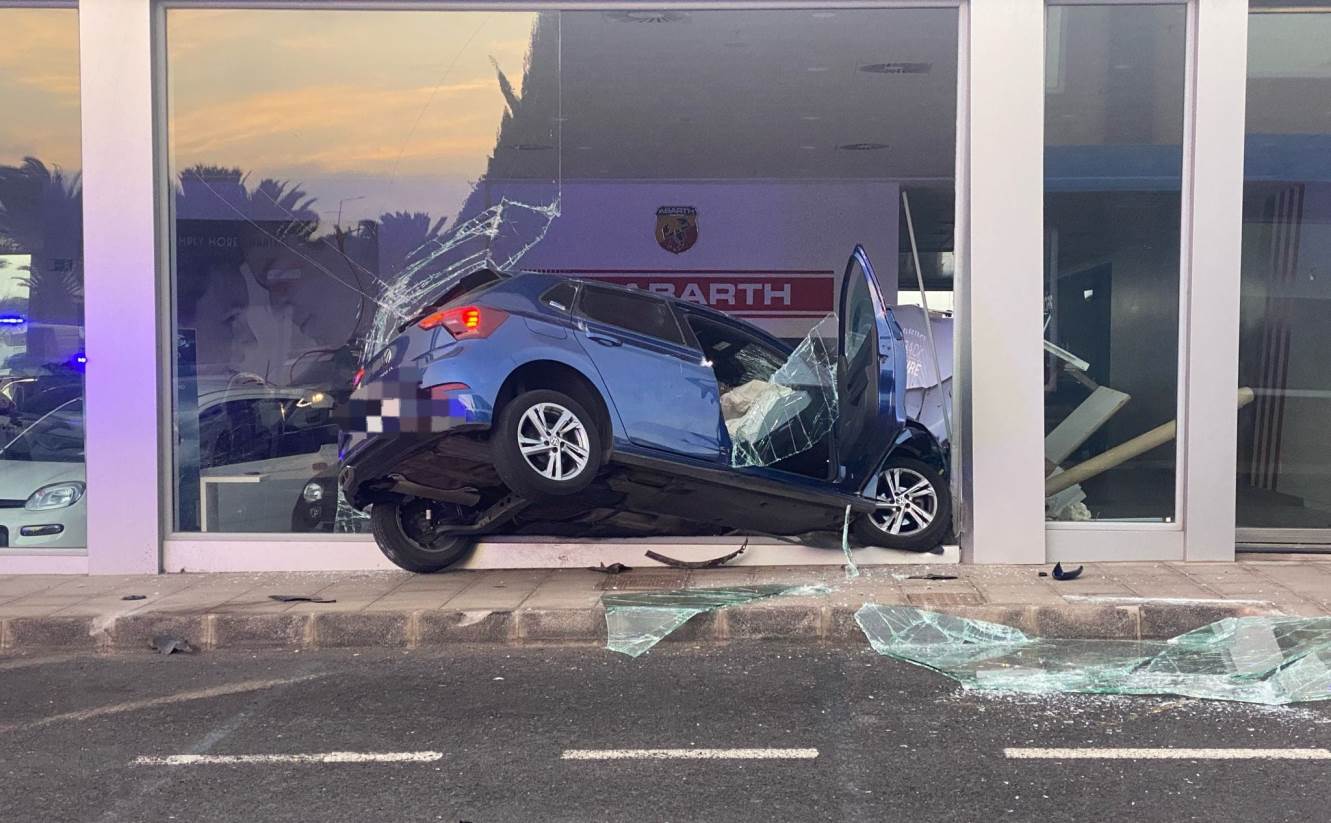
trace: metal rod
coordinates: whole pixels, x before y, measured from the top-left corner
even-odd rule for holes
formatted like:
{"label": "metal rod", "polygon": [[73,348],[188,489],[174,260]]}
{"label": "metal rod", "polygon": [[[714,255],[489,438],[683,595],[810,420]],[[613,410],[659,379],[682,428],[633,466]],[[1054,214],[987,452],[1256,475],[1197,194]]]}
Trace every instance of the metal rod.
{"label": "metal rod", "polygon": [[919,256],[912,216],[907,193],[903,188],[901,194],[918,286],[924,311],[927,340],[940,392],[943,396],[942,409],[945,431],[949,444],[952,440],[952,430],[950,416],[951,393],[947,390],[942,374],[933,332],[932,324]]}

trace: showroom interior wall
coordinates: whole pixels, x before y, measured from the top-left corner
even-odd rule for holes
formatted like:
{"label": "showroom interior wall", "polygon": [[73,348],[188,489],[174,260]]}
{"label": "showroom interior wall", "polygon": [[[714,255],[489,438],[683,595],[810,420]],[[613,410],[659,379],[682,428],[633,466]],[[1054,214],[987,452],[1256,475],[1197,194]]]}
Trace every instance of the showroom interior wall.
{"label": "showroom interior wall", "polygon": [[[1238,0],[1196,0],[1187,4],[1179,297],[1177,518],[1162,523],[1066,522],[1045,527],[1043,371],[1041,346],[1044,215],[1045,4],[1039,0],[974,0],[959,5],[956,179],[957,439],[954,461],[961,492],[960,535],[965,560],[978,563],[1134,559],[1225,559],[1233,557],[1237,355],[1247,4]],[[385,565],[371,541],[361,535],[179,534],[161,479],[172,476],[170,346],[169,244],[164,242],[167,211],[164,54],[159,53],[165,8],[148,0],[84,0],[79,10],[83,161],[88,538],[86,555],[0,554],[0,571],[154,572],[179,570],[380,568]],[[231,5],[312,8],[656,9],[811,8],[821,3],[543,4],[362,2]],[[919,7],[956,4],[839,2],[835,8]],[[177,2],[172,7],[227,7],[225,3]]]}

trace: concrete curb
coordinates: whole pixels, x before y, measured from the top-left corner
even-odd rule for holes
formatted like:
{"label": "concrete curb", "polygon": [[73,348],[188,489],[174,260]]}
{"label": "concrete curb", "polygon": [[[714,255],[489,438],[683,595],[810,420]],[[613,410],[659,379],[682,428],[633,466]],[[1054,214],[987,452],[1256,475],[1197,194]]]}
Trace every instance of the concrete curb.
{"label": "concrete curb", "polygon": [[[606,639],[604,611],[600,605],[588,608],[452,611],[448,610],[187,614],[147,612],[115,617],[17,617],[0,620],[0,651],[53,651],[115,653],[147,651],[150,639],[163,633],[183,637],[200,649],[432,648],[461,643],[507,645],[603,645]],[[945,607],[938,611],[1014,626],[1028,633],[1047,637],[1116,640],[1165,639],[1223,618],[1277,613],[1274,609],[1247,604],[1160,604],[1120,605],[991,605]],[[858,607],[769,601],[698,615],[665,639],[672,643],[771,642],[859,646],[867,643],[853,616]]]}

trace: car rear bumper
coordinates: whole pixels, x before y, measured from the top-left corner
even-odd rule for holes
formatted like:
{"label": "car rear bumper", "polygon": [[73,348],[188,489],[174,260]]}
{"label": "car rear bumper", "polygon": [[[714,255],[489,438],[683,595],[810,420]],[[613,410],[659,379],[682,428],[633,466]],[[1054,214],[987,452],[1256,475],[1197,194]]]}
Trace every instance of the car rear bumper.
{"label": "car rear bumper", "polygon": [[460,384],[449,384],[422,389],[416,380],[398,377],[378,380],[360,386],[337,411],[338,426],[345,432],[371,434],[437,434],[472,428],[488,428],[491,423],[493,408],[491,402],[480,394]]}

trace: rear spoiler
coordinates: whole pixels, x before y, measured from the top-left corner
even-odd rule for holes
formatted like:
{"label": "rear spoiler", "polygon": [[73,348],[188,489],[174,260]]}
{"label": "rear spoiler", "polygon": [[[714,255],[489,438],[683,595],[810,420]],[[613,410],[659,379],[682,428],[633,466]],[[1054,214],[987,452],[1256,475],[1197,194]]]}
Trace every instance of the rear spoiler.
{"label": "rear spoiler", "polygon": [[396,330],[398,334],[435,311],[481,287],[512,276],[506,273],[487,268],[482,268],[462,276],[452,283],[437,297],[399,325]]}

